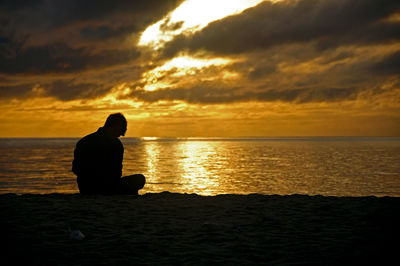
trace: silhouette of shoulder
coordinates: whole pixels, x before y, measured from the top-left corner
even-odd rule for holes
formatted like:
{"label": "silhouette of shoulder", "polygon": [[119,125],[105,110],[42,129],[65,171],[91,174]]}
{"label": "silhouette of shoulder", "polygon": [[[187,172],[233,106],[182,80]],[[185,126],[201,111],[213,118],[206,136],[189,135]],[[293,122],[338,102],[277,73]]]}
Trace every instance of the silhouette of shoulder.
{"label": "silhouette of shoulder", "polygon": [[103,129],[99,127],[99,130],[82,138],[82,139],[78,141],[77,146],[78,149],[80,149],[94,152],[104,150],[113,150],[123,152],[123,146],[121,142],[118,138],[111,137],[105,134]]}
{"label": "silhouette of shoulder", "polygon": [[122,173],[122,164],[124,149],[121,141],[117,138],[106,135],[102,127],[99,130],[82,138],[77,144],[74,153],[73,172],[78,175],[86,175],[90,174],[97,175],[107,175],[116,177],[120,177]]}

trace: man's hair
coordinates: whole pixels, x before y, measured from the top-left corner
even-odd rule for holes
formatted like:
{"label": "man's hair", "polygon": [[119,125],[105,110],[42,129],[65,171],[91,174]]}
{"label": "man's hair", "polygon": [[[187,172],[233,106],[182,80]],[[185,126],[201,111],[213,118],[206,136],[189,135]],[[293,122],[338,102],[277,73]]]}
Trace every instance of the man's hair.
{"label": "man's hair", "polygon": [[127,125],[127,121],[125,117],[120,113],[115,113],[110,115],[109,115],[106,121],[104,126],[107,127],[112,127],[116,125]]}

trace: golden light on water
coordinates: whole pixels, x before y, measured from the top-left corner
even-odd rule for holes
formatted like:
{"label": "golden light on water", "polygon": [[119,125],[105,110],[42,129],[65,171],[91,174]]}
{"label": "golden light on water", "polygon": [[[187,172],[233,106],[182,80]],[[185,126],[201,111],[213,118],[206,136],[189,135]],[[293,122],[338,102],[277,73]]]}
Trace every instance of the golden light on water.
{"label": "golden light on water", "polygon": [[208,167],[212,159],[216,154],[215,147],[211,143],[203,141],[194,142],[189,141],[185,142],[180,142],[177,148],[178,153],[180,154],[181,160],[177,162],[181,171],[180,178],[185,190],[191,193],[201,191],[201,195],[212,195],[213,192],[212,188],[218,187],[219,183],[219,176],[217,171],[213,171]]}
{"label": "golden light on water", "polygon": [[147,28],[142,34],[138,44],[141,46],[148,46],[156,50],[161,48],[165,43],[171,40],[176,36],[183,33],[186,34],[191,34],[202,29],[212,22],[230,15],[233,15],[241,12],[246,9],[254,6],[263,1],[261,0],[189,0],[184,2],[177,8],[164,18]]}
{"label": "golden light on water", "polygon": [[[159,169],[158,167],[159,163],[158,164],[160,152],[158,145],[160,145],[156,142],[146,142],[145,149],[148,172],[148,176],[150,177],[152,182],[158,182],[160,178],[158,173]],[[154,139],[149,137],[144,139],[150,140]]]}
{"label": "golden light on water", "polygon": [[218,149],[222,148],[216,143],[201,140],[197,141],[189,140],[172,140],[147,137],[142,139],[144,147],[144,156],[148,169],[144,172],[147,182],[144,192],[157,192],[166,191],[175,192],[184,191],[187,193],[197,193],[203,195],[215,195],[216,190],[223,191],[231,189],[228,184],[220,185],[220,172],[223,167],[221,163],[212,164],[212,158],[218,158]]}

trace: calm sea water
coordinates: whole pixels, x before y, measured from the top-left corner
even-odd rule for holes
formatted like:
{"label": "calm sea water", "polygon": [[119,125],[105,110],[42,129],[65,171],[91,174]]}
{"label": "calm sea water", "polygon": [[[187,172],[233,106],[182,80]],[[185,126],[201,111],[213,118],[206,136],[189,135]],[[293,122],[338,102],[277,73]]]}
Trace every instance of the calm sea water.
{"label": "calm sea water", "polygon": [[[122,138],[125,148],[123,175],[142,173],[147,177],[147,183],[142,193],[164,191],[210,195],[234,193],[241,194],[257,193],[266,194],[296,194],[346,196],[400,196],[400,138],[273,138],[251,139],[146,139]],[[0,193],[78,193],[75,176],[71,171],[74,147],[78,139],[0,139]]]}

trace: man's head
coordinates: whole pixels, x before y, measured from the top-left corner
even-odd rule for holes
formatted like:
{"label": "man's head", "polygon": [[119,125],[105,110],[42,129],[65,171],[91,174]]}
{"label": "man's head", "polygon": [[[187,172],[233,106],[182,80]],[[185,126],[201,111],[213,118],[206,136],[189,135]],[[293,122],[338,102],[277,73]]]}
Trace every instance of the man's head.
{"label": "man's head", "polygon": [[109,134],[115,137],[124,136],[126,132],[127,128],[127,121],[125,117],[120,113],[116,113],[109,115],[105,123],[104,128],[107,130],[108,134]]}

